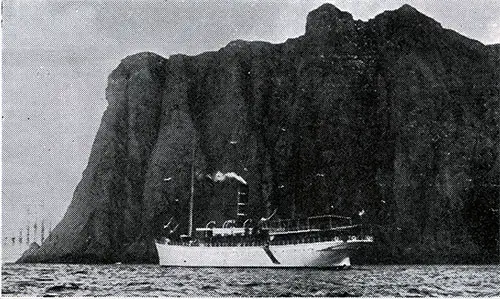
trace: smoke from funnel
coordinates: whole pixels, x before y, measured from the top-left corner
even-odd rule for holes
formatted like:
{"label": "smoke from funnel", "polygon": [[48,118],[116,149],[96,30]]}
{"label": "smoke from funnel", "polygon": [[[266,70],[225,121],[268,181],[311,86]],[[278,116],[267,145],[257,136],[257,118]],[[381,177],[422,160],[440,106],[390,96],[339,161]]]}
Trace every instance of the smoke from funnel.
{"label": "smoke from funnel", "polygon": [[247,185],[247,182],[240,176],[233,172],[231,172],[224,174],[219,171],[214,175],[213,181],[217,182],[219,181],[223,181],[228,178],[233,178],[237,180],[241,183],[245,185]]}

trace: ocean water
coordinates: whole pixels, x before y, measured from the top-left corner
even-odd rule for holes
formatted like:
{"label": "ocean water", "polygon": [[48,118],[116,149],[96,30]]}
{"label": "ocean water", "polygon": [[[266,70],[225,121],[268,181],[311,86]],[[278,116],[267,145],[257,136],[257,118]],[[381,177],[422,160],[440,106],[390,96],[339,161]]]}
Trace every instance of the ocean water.
{"label": "ocean water", "polygon": [[395,296],[418,297],[441,296],[500,296],[500,265],[463,266],[457,265],[355,266],[350,270],[266,269],[166,268],[155,265],[81,265],[59,264],[2,264],[2,296],[204,296],[267,296]]}

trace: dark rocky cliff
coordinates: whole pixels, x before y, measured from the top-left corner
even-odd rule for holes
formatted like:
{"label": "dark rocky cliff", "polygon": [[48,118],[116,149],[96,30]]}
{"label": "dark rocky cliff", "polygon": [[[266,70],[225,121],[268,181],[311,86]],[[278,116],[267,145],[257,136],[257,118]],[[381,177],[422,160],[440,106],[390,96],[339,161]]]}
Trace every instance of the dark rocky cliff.
{"label": "dark rocky cliff", "polygon": [[66,214],[37,253],[22,257],[21,261],[110,262],[157,262],[153,239],[162,234],[162,227],[173,214],[181,223],[180,228],[186,231],[190,182],[191,152],[195,148],[196,191],[195,224],[200,226],[213,219],[219,223],[232,217],[236,187],[234,182],[210,183],[204,175],[218,171],[239,173],[249,184],[250,213],[257,219],[276,207],[280,218],[330,213],[354,215],[363,208],[366,212],[363,220],[371,225],[377,242],[366,261],[375,262],[498,262],[499,184],[500,66],[497,46],[487,46],[446,29],[408,5],[394,11],[387,11],[367,22],[355,21],[350,14],[327,4],[309,13],[305,35],[279,44],[260,42],[234,41],[218,51],[193,56],[175,55],[167,59],[151,53],[141,53],[125,58],[110,76],[106,96],[109,104],[94,142],[89,162]]}

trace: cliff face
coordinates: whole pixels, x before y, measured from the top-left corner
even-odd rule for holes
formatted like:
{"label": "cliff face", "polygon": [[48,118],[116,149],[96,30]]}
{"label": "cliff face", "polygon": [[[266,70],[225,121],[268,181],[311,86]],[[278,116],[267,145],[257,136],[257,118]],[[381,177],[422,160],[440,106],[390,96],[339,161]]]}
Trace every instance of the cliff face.
{"label": "cliff face", "polygon": [[440,24],[406,5],[395,11],[388,11],[367,22],[358,21],[331,5],[323,5],[308,15],[305,35],[281,44],[235,41],[218,51],[194,56],[176,55],[166,59],[151,53],[140,53],[126,58],[110,76],[106,94],[109,104],[94,142],[89,162],[65,216],[39,250],[20,261],[109,262],[157,262],[153,239],[161,235],[163,226],[173,215],[180,223],[180,229],[186,231],[193,148],[195,160],[195,226],[202,226],[210,220],[223,221],[234,217],[236,184],[230,181],[214,183],[205,178],[208,173],[235,171],[249,183],[249,214],[258,219],[276,207],[281,218],[332,213],[354,215],[364,208],[363,222],[370,223],[377,241],[367,260],[374,262],[498,262],[498,217],[500,167],[499,150],[500,100],[499,96],[500,68],[498,47],[484,45],[442,28]]}

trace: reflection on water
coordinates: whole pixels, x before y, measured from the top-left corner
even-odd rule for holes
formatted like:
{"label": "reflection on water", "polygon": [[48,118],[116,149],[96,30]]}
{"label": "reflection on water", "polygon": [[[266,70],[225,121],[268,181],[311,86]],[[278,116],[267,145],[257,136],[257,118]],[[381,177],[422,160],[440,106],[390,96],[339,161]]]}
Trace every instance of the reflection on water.
{"label": "reflection on water", "polygon": [[412,297],[435,296],[500,296],[500,265],[475,266],[438,265],[424,266],[359,266],[349,270],[340,271],[296,269],[261,269],[165,268],[154,265],[76,265],[54,264],[4,264],[2,268],[2,295],[7,296],[189,296],[353,296],[403,296]]}

